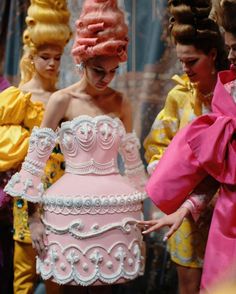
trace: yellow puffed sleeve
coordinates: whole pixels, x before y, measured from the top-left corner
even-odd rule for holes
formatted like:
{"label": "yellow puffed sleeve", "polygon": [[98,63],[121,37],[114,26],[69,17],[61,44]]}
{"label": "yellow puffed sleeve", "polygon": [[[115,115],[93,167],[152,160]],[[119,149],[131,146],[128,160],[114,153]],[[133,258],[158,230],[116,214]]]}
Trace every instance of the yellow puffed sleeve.
{"label": "yellow puffed sleeve", "polygon": [[4,126],[0,126],[0,139],[1,137],[0,144],[0,172],[3,172],[8,170],[17,168],[19,164],[23,161],[27,153],[29,140],[29,133],[26,129],[19,125],[8,125]]}
{"label": "yellow puffed sleeve", "polygon": [[148,135],[144,141],[145,157],[147,163],[151,163],[155,161],[159,161],[168,145],[169,145],[174,136],[178,130],[186,125],[193,119],[195,115],[193,111],[196,107],[196,90],[193,84],[192,85],[186,75],[180,76],[176,75],[171,79],[176,82],[176,86],[169,92],[163,109],[157,116]]}
{"label": "yellow puffed sleeve", "polygon": [[30,100],[27,106],[27,107],[23,124],[24,124],[25,127],[31,131],[29,132],[31,132],[34,126],[40,126],[40,125],[42,121],[45,109],[45,108],[42,102],[33,102]]}
{"label": "yellow puffed sleeve", "polygon": [[178,105],[176,101],[175,96],[174,98],[171,91],[167,97],[165,105],[163,109],[157,116],[148,135],[144,141],[145,154],[145,158],[148,164],[157,160],[159,161],[163,154],[166,148],[169,144],[173,138],[177,131],[179,127],[179,120]]}
{"label": "yellow puffed sleeve", "polygon": [[0,163],[0,173],[8,170],[17,168],[23,161],[27,153],[30,133],[32,129],[36,125],[40,126],[44,111],[44,105],[40,102],[33,102],[30,100],[31,96],[31,93],[24,93],[19,89],[15,87],[10,87],[0,93]]}
{"label": "yellow puffed sleeve", "polygon": [[22,91],[15,87],[10,87],[0,93],[0,125],[16,124],[17,125],[21,124],[24,119],[26,109],[31,97],[31,93],[23,93]]}

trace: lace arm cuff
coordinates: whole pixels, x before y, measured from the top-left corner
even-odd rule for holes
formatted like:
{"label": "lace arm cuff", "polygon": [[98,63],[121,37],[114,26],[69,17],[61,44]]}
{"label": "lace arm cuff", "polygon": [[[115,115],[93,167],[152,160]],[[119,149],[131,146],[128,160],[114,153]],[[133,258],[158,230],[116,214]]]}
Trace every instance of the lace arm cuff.
{"label": "lace arm cuff", "polygon": [[198,221],[199,217],[210,202],[216,193],[219,185],[219,183],[210,176],[208,176],[201,182],[189,196],[186,201],[182,204],[182,207],[186,207],[190,212],[194,220],[194,221]]}
{"label": "lace arm cuff", "polygon": [[28,201],[35,202],[39,202],[44,192],[43,185],[41,182],[41,178],[43,174],[46,162],[50,155],[55,145],[56,141],[56,135],[53,130],[46,128],[41,128],[35,127],[31,135],[28,153],[22,165],[22,169],[13,176],[5,187],[4,191],[14,197],[20,196]]}
{"label": "lace arm cuff", "polygon": [[142,160],[141,161],[139,150],[141,146],[139,140],[134,132],[126,134],[122,141],[121,148],[121,154],[124,161],[125,167],[125,174],[136,188],[140,191],[144,192],[144,189],[147,178]]}

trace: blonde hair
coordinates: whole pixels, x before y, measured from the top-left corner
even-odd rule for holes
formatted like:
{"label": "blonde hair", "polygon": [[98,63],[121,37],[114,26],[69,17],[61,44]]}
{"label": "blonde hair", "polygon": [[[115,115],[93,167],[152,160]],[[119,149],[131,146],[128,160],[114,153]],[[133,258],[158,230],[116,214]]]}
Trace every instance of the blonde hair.
{"label": "blonde hair", "polygon": [[108,56],[115,56],[119,57],[120,61],[127,61],[128,28],[124,20],[124,13],[118,8],[116,0],[85,0],[81,14],[76,23],[76,36],[72,50],[72,54],[77,64],[78,64],[94,57],[103,55]]}
{"label": "blonde hair", "polygon": [[27,26],[23,34],[24,52],[20,62],[21,80],[21,85],[25,83],[31,79],[35,71],[34,67],[32,64],[32,58],[37,52],[40,47],[47,45],[52,45],[60,47],[62,51],[69,40],[71,36],[71,31],[69,25],[69,20],[70,14],[67,9],[66,0],[31,0],[31,4],[28,9],[28,14],[26,18],[26,22]]}

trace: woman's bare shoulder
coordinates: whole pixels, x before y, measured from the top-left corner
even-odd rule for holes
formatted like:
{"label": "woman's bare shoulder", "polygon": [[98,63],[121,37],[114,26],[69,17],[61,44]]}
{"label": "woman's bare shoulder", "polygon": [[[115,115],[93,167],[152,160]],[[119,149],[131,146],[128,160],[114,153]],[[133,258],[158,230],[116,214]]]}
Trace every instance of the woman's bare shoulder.
{"label": "woman's bare shoulder", "polygon": [[70,91],[69,87],[67,88],[66,88],[58,90],[51,95],[49,100],[50,102],[50,103],[62,105],[66,104],[70,101],[71,97]]}

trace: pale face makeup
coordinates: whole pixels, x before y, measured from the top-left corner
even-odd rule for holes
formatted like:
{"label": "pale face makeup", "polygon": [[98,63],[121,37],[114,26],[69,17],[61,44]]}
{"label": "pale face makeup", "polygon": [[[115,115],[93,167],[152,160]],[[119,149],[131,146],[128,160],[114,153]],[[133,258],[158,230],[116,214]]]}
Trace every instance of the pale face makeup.
{"label": "pale face makeup", "polygon": [[55,78],[57,78],[59,70],[60,62],[62,53],[62,49],[60,47],[52,45],[46,45],[48,46],[41,47],[33,58],[33,60],[35,68],[36,73],[40,76],[45,79],[51,80],[55,80]]}
{"label": "pale face makeup", "polygon": [[100,56],[99,57],[93,58],[87,61],[85,67],[87,79],[88,83],[94,88],[99,91],[105,90],[113,79],[117,70],[119,66],[119,58],[114,56],[115,57]]}
{"label": "pale face makeup", "polygon": [[191,82],[200,84],[205,84],[207,80],[212,77],[213,73],[217,74],[216,73],[215,66],[216,50],[212,49],[209,53],[210,54],[206,54],[202,51],[197,49],[192,45],[187,45],[177,44],[176,47],[177,56],[179,60],[181,63],[183,71],[187,74]]}

